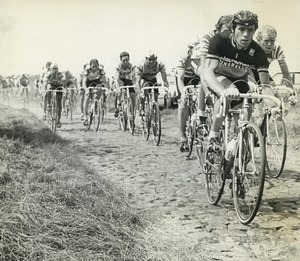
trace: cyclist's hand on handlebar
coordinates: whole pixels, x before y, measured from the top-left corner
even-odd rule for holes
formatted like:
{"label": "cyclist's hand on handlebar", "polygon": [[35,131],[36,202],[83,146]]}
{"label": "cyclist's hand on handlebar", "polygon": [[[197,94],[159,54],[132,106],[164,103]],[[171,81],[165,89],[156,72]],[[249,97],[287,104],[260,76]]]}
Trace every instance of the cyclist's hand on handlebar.
{"label": "cyclist's hand on handlebar", "polygon": [[291,106],[294,106],[295,105],[297,101],[295,96],[293,95],[291,95],[288,99]]}
{"label": "cyclist's hand on handlebar", "polygon": [[282,119],[282,110],[278,107],[275,107],[271,108],[271,114],[273,118],[278,119]]}
{"label": "cyclist's hand on handlebar", "polygon": [[234,100],[239,99],[240,92],[239,91],[236,87],[231,87],[227,88],[224,92],[224,96],[229,99],[233,99]]}

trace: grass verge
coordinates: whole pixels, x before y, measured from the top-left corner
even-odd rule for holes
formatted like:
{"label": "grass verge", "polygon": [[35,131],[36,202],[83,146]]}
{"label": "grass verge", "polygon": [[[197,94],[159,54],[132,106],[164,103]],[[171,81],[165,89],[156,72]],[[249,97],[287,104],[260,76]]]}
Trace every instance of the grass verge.
{"label": "grass verge", "polygon": [[166,260],[190,260],[187,255],[189,246],[184,244],[185,240],[176,231],[176,226],[171,226],[161,221],[159,217],[152,215],[146,211],[138,211],[128,203],[129,198],[125,191],[104,179],[97,173],[82,162],[81,156],[71,142],[64,140],[49,130],[34,116],[28,112],[0,106],[1,113],[0,124],[0,214],[0,260],[105,260],[109,261]]}

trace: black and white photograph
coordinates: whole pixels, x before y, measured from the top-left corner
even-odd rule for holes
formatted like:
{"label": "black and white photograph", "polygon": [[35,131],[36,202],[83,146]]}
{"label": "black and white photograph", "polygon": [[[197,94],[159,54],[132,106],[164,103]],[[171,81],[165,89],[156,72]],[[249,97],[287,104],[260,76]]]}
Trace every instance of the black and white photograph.
{"label": "black and white photograph", "polygon": [[298,25],[300,5],[298,0],[97,0],[0,0],[0,260],[17,261],[277,261],[300,261],[300,122],[300,29]]}

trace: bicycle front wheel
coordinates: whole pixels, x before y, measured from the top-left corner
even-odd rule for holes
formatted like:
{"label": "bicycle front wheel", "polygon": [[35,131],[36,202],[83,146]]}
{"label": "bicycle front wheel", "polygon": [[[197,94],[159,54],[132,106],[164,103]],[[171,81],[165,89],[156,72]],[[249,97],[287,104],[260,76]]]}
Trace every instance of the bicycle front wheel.
{"label": "bicycle front wheel", "polygon": [[93,124],[94,130],[96,133],[99,129],[101,119],[101,115],[100,104],[95,98],[94,105],[93,104],[94,108],[93,110],[94,114],[94,120]]}
{"label": "bicycle front wheel", "polygon": [[247,126],[240,130],[237,148],[234,161],[233,174],[233,185],[232,187],[233,191],[234,203],[237,215],[242,224],[249,224],[254,219],[259,209],[263,193],[265,174],[265,147],[263,138],[260,129],[255,124],[249,123]]}
{"label": "bicycle front wheel", "polygon": [[285,123],[283,119],[279,120],[267,116],[266,123],[265,139],[266,149],[266,156],[267,160],[266,165],[269,176],[275,178],[279,177],[283,171],[286,159],[287,149],[287,136],[286,127]]}
{"label": "bicycle front wheel", "polygon": [[153,140],[155,145],[158,146],[160,142],[161,136],[161,123],[160,110],[158,105],[155,101],[153,104],[153,106],[151,112],[151,124]]}
{"label": "bicycle front wheel", "polygon": [[98,103],[100,111],[100,120],[99,122],[103,123],[104,119],[105,108],[103,96],[101,96]]}
{"label": "bicycle front wheel", "polygon": [[186,122],[186,128],[185,132],[187,140],[187,146],[188,148],[187,155],[185,156],[190,157],[191,154],[193,149],[194,137],[195,136],[193,130],[194,132],[195,128],[196,127],[192,126],[196,124],[191,120],[191,112],[189,108],[189,113],[188,118]]}
{"label": "bicycle front wheel", "polygon": [[57,122],[57,106],[55,102],[52,103],[51,114],[51,126],[53,131],[56,132]]}

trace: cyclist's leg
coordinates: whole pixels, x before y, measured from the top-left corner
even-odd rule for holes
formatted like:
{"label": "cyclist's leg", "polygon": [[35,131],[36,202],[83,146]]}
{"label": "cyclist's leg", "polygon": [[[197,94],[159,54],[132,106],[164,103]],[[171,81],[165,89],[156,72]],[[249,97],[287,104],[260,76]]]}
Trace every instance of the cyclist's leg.
{"label": "cyclist's leg", "polygon": [[[178,109],[178,113],[177,118],[178,116],[178,122],[180,143],[186,143],[186,132],[185,134],[186,127],[186,123],[188,115],[188,112],[186,98],[184,91],[182,90],[178,87],[181,94],[181,98],[179,100]],[[185,78],[183,79],[185,87],[188,84],[190,79],[189,78]]]}
{"label": "cyclist's leg", "polygon": [[135,90],[131,91],[130,89],[130,95],[131,109],[131,113],[134,117],[135,116],[136,106],[136,102],[137,104],[136,99],[136,95]]}

